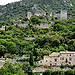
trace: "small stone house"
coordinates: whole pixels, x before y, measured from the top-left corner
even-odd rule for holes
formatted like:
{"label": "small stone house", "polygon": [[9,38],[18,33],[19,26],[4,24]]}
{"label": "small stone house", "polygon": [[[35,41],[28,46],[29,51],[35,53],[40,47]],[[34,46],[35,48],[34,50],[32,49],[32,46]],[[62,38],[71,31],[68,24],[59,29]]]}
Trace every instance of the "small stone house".
{"label": "small stone house", "polygon": [[54,65],[66,65],[66,64],[70,65],[74,65],[75,63],[75,52],[67,51],[63,51],[59,53],[53,53],[48,56],[44,56],[44,59],[36,62],[38,63],[36,64],[43,65],[49,65],[47,66]]}

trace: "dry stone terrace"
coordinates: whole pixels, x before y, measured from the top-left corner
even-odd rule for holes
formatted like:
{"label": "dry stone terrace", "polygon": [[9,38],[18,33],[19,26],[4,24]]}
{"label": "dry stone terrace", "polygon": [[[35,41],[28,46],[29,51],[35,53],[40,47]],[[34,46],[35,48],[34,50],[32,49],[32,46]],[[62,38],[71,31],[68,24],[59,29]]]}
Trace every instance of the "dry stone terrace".
{"label": "dry stone terrace", "polygon": [[53,67],[47,68],[41,67],[37,67],[32,71],[35,72],[43,72],[48,69],[53,70],[51,71],[56,71],[60,70],[65,71],[69,70],[70,68],[67,67],[62,69],[59,67]]}
{"label": "dry stone terrace", "polygon": [[3,66],[7,60],[10,64],[11,62],[13,65],[16,61],[16,59],[6,59],[5,61],[5,58],[0,58],[0,68],[3,67]]}

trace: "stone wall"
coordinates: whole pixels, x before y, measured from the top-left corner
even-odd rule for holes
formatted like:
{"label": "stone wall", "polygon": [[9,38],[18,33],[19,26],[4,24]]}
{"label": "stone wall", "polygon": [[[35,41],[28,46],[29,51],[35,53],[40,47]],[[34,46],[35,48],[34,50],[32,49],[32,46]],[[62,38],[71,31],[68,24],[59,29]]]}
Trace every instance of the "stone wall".
{"label": "stone wall", "polygon": [[62,69],[59,67],[51,67],[47,68],[49,67],[45,68],[44,66],[42,67],[37,67],[32,71],[35,72],[43,72],[48,69],[53,70],[51,71],[56,71],[60,70],[65,71],[71,69],[67,67]]}
{"label": "stone wall", "polygon": [[26,23],[16,23],[13,25],[18,25],[22,27],[26,27],[29,23],[29,21],[24,22]]}
{"label": "stone wall", "polygon": [[47,28],[51,27],[51,24],[45,23],[41,23],[40,25],[36,24],[38,25],[34,25],[35,27],[40,28]]}

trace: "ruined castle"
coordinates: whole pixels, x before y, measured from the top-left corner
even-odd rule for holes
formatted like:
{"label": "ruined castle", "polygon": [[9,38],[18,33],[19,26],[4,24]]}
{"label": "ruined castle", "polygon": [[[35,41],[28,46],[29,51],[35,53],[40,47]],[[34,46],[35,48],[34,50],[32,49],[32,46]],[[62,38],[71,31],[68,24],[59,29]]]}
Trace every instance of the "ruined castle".
{"label": "ruined castle", "polygon": [[[65,10],[61,10],[61,12],[57,14],[55,12],[54,16],[55,18],[63,20],[67,20],[67,11]],[[46,14],[46,12],[44,11],[38,11],[34,13],[34,15],[39,16],[47,15]],[[32,15],[31,11],[30,13],[29,11],[27,14],[28,19],[30,19]],[[51,12],[50,17],[52,17],[52,13]]]}

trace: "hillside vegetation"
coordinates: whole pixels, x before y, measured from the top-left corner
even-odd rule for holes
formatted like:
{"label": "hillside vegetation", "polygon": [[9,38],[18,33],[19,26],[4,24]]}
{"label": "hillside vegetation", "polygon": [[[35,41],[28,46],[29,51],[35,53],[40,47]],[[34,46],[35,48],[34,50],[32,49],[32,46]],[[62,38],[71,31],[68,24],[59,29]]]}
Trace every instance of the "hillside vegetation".
{"label": "hillside vegetation", "polygon": [[[37,67],[43,66],[43,68],[47,67],[48,69],[48,66],[44,65],[37,65],[36,62],[42,59],[45,55],[47,56],[52,53],[54,52],[67,51],[75,51],[75,0],[21,0],[21,1],[5,5],[6,6],[0,6],[0,29],[3,29],[1,30],[0,31],[0,57],[2,57],[2,56],[6,59],[15,59],[17,62],[14,64],[7,62],[0,68],[0,75],[40,75],[40,71],[39,73],[35,72],[34,74],[33,70],[36,66]],[[42,74],[45,75],[75,75],[75,69],[73,70],[73,69],[75,66],[75,65],[62,65],[58,67],[64,68],[67,67],[72,69],[72,70],[62,71],[55,71],[47,70]],[[60,12],[61,9],[67,10],[68,12],[68,20],[56,20],[56,17],[55,19],[53,15],[50,21],[50,13],[53,12]],[[43,10],[46,11],[46,15],[40,16],[32,16],[30,19],[30,21],[26,16],[27,12],[30,11],[33,13],[34,13],[39,10]],[[23,27],[21,25],[26,23],[28,24]],[[44,26],[43,23],[44,24],[49,27],[43,27]],[[42,23],[42,26],[42,27],[41,27],[37,27],[41,25]],[[1,62],[4,63],[4,60]],[[19,62],[21,63],[16,63]],[[57,67],[56,64],[55,66]],[[6,54],[6,58],[5,56]],[[1,28],[2,27],[4,28]]]}
{"label": "hillside vegetation", "polygon": [[16,19],[17,20],[22,18],[26,16],[27,12],[30,11],[34,12],[40,10],[48,11],[49,13],[52,12],[58,12],[62,9],[69,11],[68,12],[68,18],[72,18],[75,17],[75,1],[73,0],[23,0],[18,2],[17,2],[5,5],[6,6],[0,6],[0,22],[1,20]]}
{"label": "hillside vegetation", "polygon": [[19,27],[17,24],[16,26],[12,25],[5,27],[5,31],[0,31],[0,53],[1,53],[0,55],[4,55],[6,53],[17,54],[24,55],[22,54],[29,55],[31,52],[35,58],[35,62],[36,61],[43,58],[44,55],[48,55],[53,52],[57,52],[69,50],[67,51],[75,51],[75,19],[72,20],[66,20],[62,21],[60,20],[56,20],[54,25],[50,28],[38,28],[33,26],[35,25],[30,24],[26,27],[25,28],[23,27]]}

